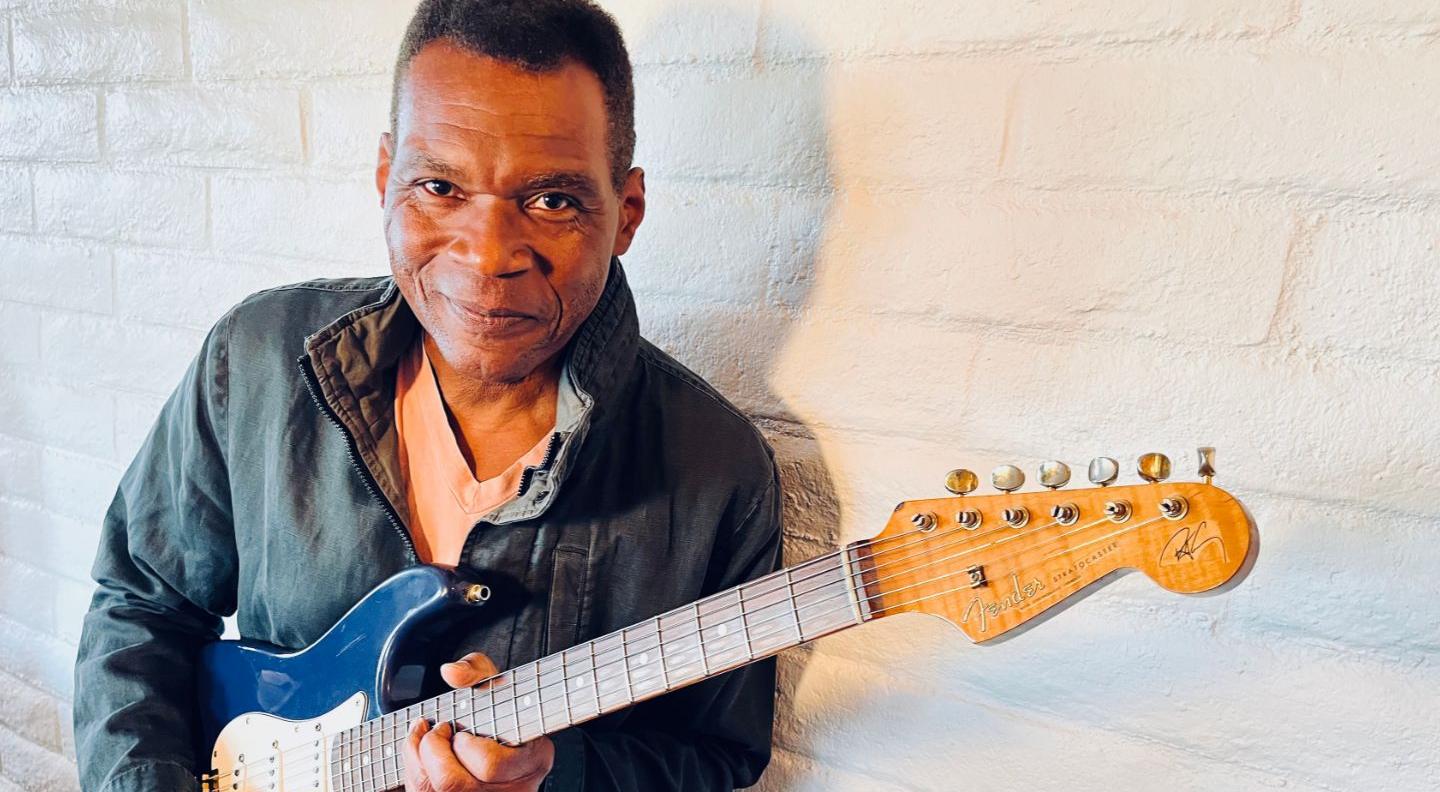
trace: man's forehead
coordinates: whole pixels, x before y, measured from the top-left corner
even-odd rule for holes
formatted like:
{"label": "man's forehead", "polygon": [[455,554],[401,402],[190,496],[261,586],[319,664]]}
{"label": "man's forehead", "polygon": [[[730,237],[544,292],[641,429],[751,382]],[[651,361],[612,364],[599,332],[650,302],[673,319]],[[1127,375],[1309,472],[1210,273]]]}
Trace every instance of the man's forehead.
{"label": "man's forehead", "polygon": [[441,39],[426,45],[411,61],[400,90],[396,129],[402,139],[413,135],[421,139],[457,137],[535,139],[537,143],[583,148],[597,147],[597,154],[603,155],[606,138],[606,118],[603,89],[596,75],[582,65],[569,61],[550,71],[532,71],[515,64],[470,52]]}

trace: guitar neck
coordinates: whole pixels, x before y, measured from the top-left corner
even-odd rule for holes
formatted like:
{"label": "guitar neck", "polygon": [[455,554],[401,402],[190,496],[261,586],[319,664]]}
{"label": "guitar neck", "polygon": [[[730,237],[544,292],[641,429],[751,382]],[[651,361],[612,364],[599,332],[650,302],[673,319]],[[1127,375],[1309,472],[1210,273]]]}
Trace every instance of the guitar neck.
{"label": "guitar neck", "polygon": [[867,621],[871,611],[860,581],[863,542],[771,574],[494,676],[481,687],[455,690],[373,719],[336,735],[330,749],[332,776],[348,790],[386,790],[402,785],[402,749],[410,724],[417,718],[452,723],[457,729],[515,746],[772,656],[784,650]]}

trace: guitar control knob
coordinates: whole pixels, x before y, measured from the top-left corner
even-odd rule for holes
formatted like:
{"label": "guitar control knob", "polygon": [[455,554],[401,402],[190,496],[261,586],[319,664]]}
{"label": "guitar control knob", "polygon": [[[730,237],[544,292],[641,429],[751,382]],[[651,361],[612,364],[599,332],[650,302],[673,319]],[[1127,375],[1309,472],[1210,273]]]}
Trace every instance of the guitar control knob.
{"label": "guitar control knob", "polygon": [[1088,472],[1088,478],[1094,484],[1101,487],[1110,485],[1118,478],[1119,466],[1115,459],[1107,457],[1096,457],[1089,463]]}
{"label": "guitar control knob", "polygon": [[1039,468],[1040,481],[1042,485],[1052,490],[1065,486],[1071,478],[1071,470],[1065,463],[1053,460],[1042,463]]}
{"label": "guitar control knob", "polygon": [[1018,489],[1024,484],[1025,476],[1021,469],[1013,465],[1001,465],[992,471],[992,484],[997,489],[1008,493]]}
{"label": "guitar control knob", "polygon": [[956,469],[951,471],[946,475],[945,486],[948,491],[958,496],[962,496],[974,491],[978,486],[978,478],[974,472],[966,469]]}
{"label": "guitar control knob", "polygon": [[1159,453],[1148,453],[1139,457],[1137,465],[1138,474],[1146,481],[1152,483],[1163,481],[1169,477],[1171,472],[1171,462],[1166,455]]}

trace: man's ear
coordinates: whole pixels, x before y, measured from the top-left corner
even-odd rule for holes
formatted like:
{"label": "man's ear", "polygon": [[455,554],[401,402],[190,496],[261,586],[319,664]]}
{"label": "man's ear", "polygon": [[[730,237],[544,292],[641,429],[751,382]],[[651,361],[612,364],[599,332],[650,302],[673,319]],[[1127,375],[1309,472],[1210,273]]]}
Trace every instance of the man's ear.
{"label": "man's ear", "polygon": [[385,204],[389,174],[393,156],[393,138],[389,132],[383,132],[380,138],[375,177],[376,188],[380,198],[380,202],[382,209]]}
{"label": "man's ear", "polygon": [[619,194],[620,208],[620,220],[614,243],[613,256],[621,256],[628,250],[645,215],[645,186],[643,169],[633,166],[627,174]]}

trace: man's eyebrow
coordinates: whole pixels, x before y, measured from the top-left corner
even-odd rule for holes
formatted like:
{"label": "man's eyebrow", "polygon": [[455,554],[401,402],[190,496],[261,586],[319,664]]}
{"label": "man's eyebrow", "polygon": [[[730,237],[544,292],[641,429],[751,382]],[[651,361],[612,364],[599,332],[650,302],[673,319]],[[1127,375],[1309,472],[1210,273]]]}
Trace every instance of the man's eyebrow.
{"label": "man's eyebrow", "polygon": [[404,159],[404,170],[410,171],[417,170],[424,170],[442,176],[450,178],[458,178],[463,175],[460,169],[426,152],[420,151],[411,153]]}
{"label": "man's eyebrow", "polygon": [[598,185],[589,175],[578,171],[554,171],[531,175],[521,182],[521,190],[526,192],[538,190],[567,190],[595,195],[599,193]]}

